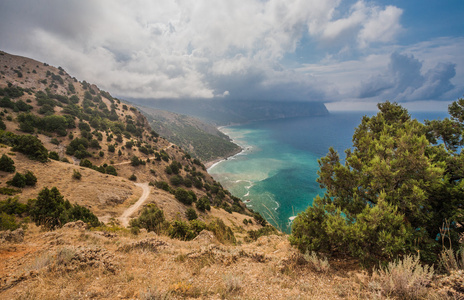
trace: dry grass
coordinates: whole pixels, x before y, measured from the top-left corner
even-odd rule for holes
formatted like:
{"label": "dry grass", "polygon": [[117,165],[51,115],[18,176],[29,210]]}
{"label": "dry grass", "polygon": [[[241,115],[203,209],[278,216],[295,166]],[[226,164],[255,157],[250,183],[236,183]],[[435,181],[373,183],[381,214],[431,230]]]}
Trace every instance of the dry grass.
{"label": "dry grass", "polygon": [[325,273],[329,271],[330,267],[329,261],[326,257],[324,258],[319,258],[315,252],[311,252],[311,254],[308,253],[310,252],[306,252],[304,256],[305,260],[309,262],[310,262],[314,269],[318,272],[323,272]]}
{"label": "dry grass", "polygon": [[381,268],[374,273],[370,288],[386,296],[395,296],[404,299],[421,299],[429,292],[427,286],[431,281],[434,274],[433,267],[425,266],[421,266],[419,256],[406,255],[402,260],[398,260],[394,262],[390,262],[387,267]]}
{"label": "dry grass", "polygon": [[[287,274],[281,272],[280,265],[294,253],[285,237],[276,236],[262,237],[256,242],[242,246],[222,245],[215,242],[207,244],[197,241],[185,242],[149,233],[142,233],[137,236],[117,233],[108,235],[100,231],[80,231],[76,229],[59,229],[51,234],[42,232],[33,226],[27,233],[22,247],[35,250],[26,255],[3,259],[5,253],[0,253],[0,267],[9,271],[0,278],[0,299],[77,299],[86,298],[109,299],[123,298],[136,299],[181,299],[188,298],[211,299],[295,299],[303,295],[313,299],[356,299],[350,278],[335,277],[331,274],[317,273],[308,265],[296,266]],[[36,250],[32,245],[42,245]],[[114,272],[107,268],[113,266]]]}
{"label": "dry grass", "polygon": [[463,270],[464,268],[464,251],[459,252],[461,253],[456,253],[451,249],[444,249],[440,254],[439,259],[440,265],[448,274],[456,270]]}

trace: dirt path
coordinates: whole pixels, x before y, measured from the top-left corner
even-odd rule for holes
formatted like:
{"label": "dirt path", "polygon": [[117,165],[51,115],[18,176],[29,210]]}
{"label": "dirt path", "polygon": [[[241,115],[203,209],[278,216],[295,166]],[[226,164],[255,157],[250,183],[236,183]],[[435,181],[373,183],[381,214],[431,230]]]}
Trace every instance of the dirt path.
{"label": "dirt path", "polygon": [[135,185],[142,188],[143,192],[141,196],[137,202],[126,210],[123,213],[119,218],[120,221],[122,226],[127,227],[129,224],[130,216],[133,214],[144,204],[148,197],[150,193],[150,188],[148,183],[135,183]]}

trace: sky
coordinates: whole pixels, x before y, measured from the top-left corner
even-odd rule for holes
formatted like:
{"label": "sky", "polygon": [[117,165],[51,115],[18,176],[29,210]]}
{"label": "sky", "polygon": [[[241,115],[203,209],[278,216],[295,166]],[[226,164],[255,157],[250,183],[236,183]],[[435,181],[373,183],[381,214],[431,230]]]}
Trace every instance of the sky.
{"label": "sky", "polygon": [[399,102],[411,110],[446,110],[448,105],[464,95],[464,0],[389,0],[173,0],[98,0],[1,0],[0,5],[0,50],[13,54],[25,56],[63,68],[78,79],[97,84],[101,88],[120,98],[171,99],[190,99],[213,98],[235,100],[323,101],[330,110],[363,110],[374,109],[377,103],[387,100]]}

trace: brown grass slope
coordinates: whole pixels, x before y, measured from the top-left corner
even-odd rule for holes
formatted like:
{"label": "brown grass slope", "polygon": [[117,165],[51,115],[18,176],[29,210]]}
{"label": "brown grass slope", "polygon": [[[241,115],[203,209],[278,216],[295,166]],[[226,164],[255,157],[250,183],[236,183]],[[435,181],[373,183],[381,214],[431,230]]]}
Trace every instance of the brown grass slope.
{"label": "brown grass slope", "polygon": [[[61,161],[50,160],[46,163],[40,163],[29,159],[20,153],[12,153],[11,149],[4,145],[0,150],[0,154],[7,153],[15,162],[17,172],[32,171],[39,179],[35,186],[22,189],[20,194],[14,195],[22,202],[35,197],[42,188],[56,186],[68,201],[90,208],[103,222],[113,218],[117,220],[124,210],[137,201],[142,193],[142,189],[127,179],[132,175],[136,175],[136,182],[143,183],[162,181],[169,183],[172,176],[165,173],[165,168],[175,160],[183,166],[179,174],[184,178],[189,177],[193,170],[204,185],[218,185],[205,170],[203,165],[194,164],[182,149],[163,138],[154,136],[146,118],[136,109],[130,105],[112,97],[94,85],[78,81],[63,70],[31,59],[0,52],[0,89],[10,86],[24,88],[24,95],[10,100],[14,102],[23,101],[32,107],[31,113],[40,117],[47,115],[39,113],[41,108],[36,98],[36,93],[40,91],[50,94],[69,97],[76,95],[79,99],[77,106],[83,110],[86,92],[90,91],[94,101],[100,101],[90,110],[101,114],[101,107],[107,110],[114,109],[118,119],[113,121],[99,117],[107,126],[106,130],[92,127],[92,121],[74,117],[76,128],[68,129],[65,136],[35,129],[33,134],[39,138],[48,150],[58,152]],[[94,170],[79,166],[79,159],[66,154],[66,149],[71,141],[69,135],[80,137],[82,133],[77,126],[79,122],[88,123],[95,140],[100,133],[102,138],[99,142],[100,149],[88,149],[92,156],[87,158],[94,166],[112,165],[116,168],[118,176],[103,174]],[[175,199],[173,195],[151,185],[147,203],[156,203],[165,213],[167,219],[182,218],[187,207]],[[0,108],[3,121],[9,131],[19,134],[26,134],[19,129],[18,116],[23,112],[10,108]],[[235,213],[229,214],[220,209],[214,209],[208,213],[198,213],[201,219],[208,220],[218,217],[223,218],[227,225],[232,225],[231,220],[239,224],[248,216]],[[116,134],[109,125],[116,122],[125,126],[131,121],[142,134],[126,136],[127,132],[120,134],[123,141],[115,142]],[[152,149],[156,152],[165,151],[170,158],[167,162],[163,160],[156,161],[154,153],[143,154],[137,144]],[[56,101],[53,114],[64,115],[68,104]],[[7,186],[6,182],[12,178],[14,174],[0,171],[0,188]],[[181,187],[194,191],[198,198],[207,195],[208,191],[204,188],[186,187]],[[132,166],[131,160],[134,155],[144,161],[150,160],[144,165]],[[223,206],[230,207],[233,202],[226,191]],[[71,178],[75,170],[82,174],[82,178],[78,180]],[[115,145],[115,152],[108,151],[108,145]],[[6,200],[10,195],[0,195],[0,200]],[[126,146],[127,142],[131,142],[135,145],[130,148]],[[214,200],[215,194],[210,191],[209,196]],[[111,142],[106,138],[110,135],[114,136]],[[75,91],[70,90],[71,84]],[[178,188],[171,184],[172,189]],[[245,204],[240,204],[245,210]]]}

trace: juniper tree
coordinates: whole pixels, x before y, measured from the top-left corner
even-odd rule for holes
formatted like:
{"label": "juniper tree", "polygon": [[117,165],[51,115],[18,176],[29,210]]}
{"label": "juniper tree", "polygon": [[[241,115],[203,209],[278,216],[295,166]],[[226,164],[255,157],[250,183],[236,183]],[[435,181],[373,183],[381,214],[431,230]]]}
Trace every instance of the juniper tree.
{"label": "juniper tree", "polygon": [[458,102],[450,106],[451,119],[429,122],[424,125],[411,118],[406,109],[394,103],[386,102],[378,105],[380,111],[376,116],[370,117],[365,116],[353,135],[353,148],[346,150],[346,160],[342,162],[337,152],[331,147],[327,155],[319,160],[318,182],[325,191],[324,195],[316,197],[312,206],[298,215],[293,224],[290,240],[303,251],[312,250],[344,253],[367,260],[389,259],[401,253],[421,251],[422,260],[434,261],[440,245],[436,239],[444,220],[451,221],[451,237],[455,242],[460,230],[459,226],[464,220],[463,208],[464,204],[464,158],[459,149],[462,144],[464,102],[461,98]]}

